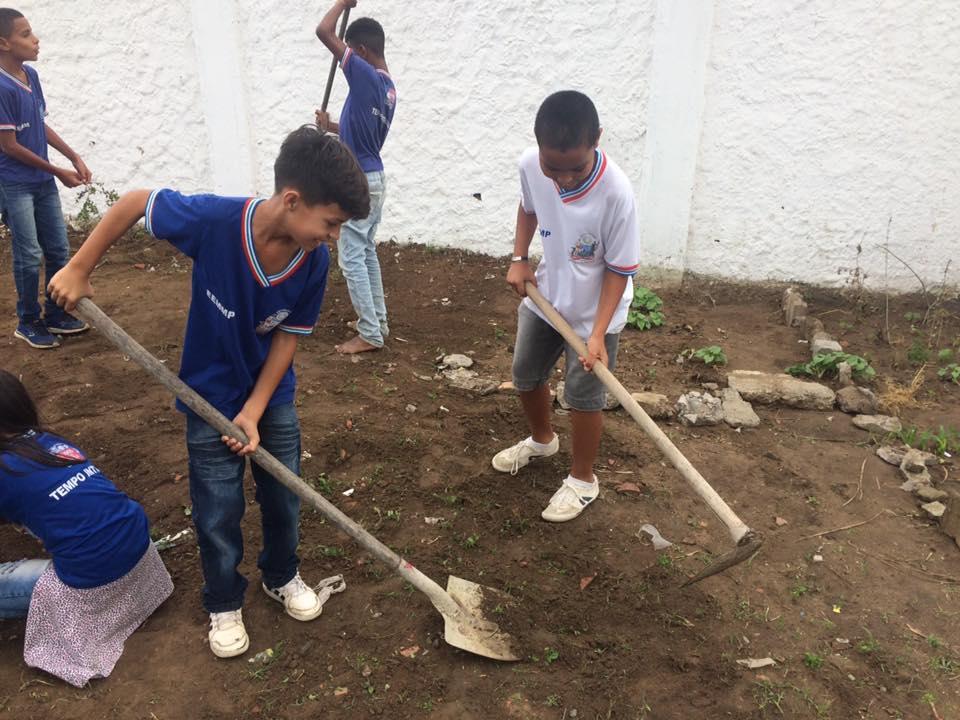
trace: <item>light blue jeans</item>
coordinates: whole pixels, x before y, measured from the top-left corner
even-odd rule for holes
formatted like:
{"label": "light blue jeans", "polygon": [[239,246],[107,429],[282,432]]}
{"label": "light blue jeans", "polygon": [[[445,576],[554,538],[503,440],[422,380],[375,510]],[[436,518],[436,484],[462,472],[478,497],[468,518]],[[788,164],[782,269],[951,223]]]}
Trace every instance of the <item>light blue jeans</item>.
{"label": "light blue jeans", "polygon": [[381,219],[386,189],[385,174],[381,171],[366,173],[370,195],[370,213],[366,218],[359,220],[353,219],[343,224],[338,243],[338,263],[346,282],[353,307],[358,317],[357,329],[361,338],[372,345],[382,347],[389,332],[381,271],[376,249],[375,234]]}
{"label": "light blue jeans", "polygon": [[[14,280],[18,296],[17,311],[20,322],[34,322],[40,320],[41,309],[38,299],[40,289],[39,280],[41,261],[45,263],[45,279],[48,283],[55,273],[65,266],[69,258],[69,245],[56,181],[52,178],[40,183],[17,183],[0,180],[0,209],[12,235],[12,245]],[[46,312],[57,311],[57,305],[47,296],[46,301]]]}
{"label": "light blue jeans", "polygon": [[40,576],[48,567],[51,561],[38,559],[29,560],[25,559],[17,561],[0,563],[0,619],[22,618],[27,616],[33,589]]}

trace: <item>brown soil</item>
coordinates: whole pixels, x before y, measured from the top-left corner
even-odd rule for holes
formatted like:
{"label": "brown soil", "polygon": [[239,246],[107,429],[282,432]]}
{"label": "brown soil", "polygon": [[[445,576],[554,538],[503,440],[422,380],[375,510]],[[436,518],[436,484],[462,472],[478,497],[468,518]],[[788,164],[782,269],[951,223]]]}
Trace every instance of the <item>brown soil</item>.
{"label": "brown soil", "polygon": [[[332,346],[348,338],[352,313],[342,278],[334,273],[321,323],[296,356],[306,478],[353,518],[441,583],[451,573],[505,592],[501,620],[516,630],[526,655],[520,664],[500,664],[462,653],[441,642],[442,620],[425,599],[306,508],[302,513],[302,570],[308,581],[343,572],[348,586],[313,624],[297,624],[252,584],[244,608],[252,649],[240,660],[218,661],[208,652],[197,549],[190,541],[162,553],[176,585],[175,595],[132,637],[113,675],[79,691],[22,665],[23,622],[0,622],[0,715],[15,718],[488,718],[920,718],[960,716],[960,636],[960,549],[921,514],[899,484],[896,469],[874,456],[874,441],[842,414],[759,407],[763,426],[753,431],[660,424],[737,513],[768,539],[754,560],[690,588],[679,584],[730,543],[722,527],[623,411],[607,413],[598,473],[605,492],[583,517],[562,526],[543,523],[538,514],[568,468],[569,418],[557,414],[562,452],[511,477],[494,472],[489,457],[526,434],[517,399],[508,393],[478,397],[432,378],[437,355],[472,352],[482,376],[508,380],[517,301],[504,284],[505,260],[421,247],[381,246],[393,335],[386,350],[352,358],[336,355]],[[50,425],[82,446],[122,489],[145,506],[157,535],[190,527],[184,424],[165,391],[94,332],[69,340],[56,352],[31,351],[12,337],[15,291],[7,281],[0,302],[10,330],[0,344],[1,366],[23,375]],[[673,397],[724,374],[674,362],[681,350],[721,344],[733,369],[778,370],[805,359],[806,347],[779,318],[779,289],[693,281],[663,294],[667,323],[653,332],[624,332],[617,376],[630,390],[651,389]],[[113,250],[95,276],[98,303],[145,346],[175,368],[189,294],[189,263],[163,244],[129,241]],[[958,308],[943,302],[912,332],[906,313],[925,314],[930,298],[896,298],[889,304],[890,346],[880,338],[886,322],[885,299],[851,293],[810,293],[812,308],[850,351],[869,356],[880,376],[907,385],[916,371],[906,356],[912,343],[957,344]],[[960,428],[960,388],[938,380],[930,363],[916,405],[902,410],[907,426]],[[2,560],[41,554],[32,539],[2,526]],[[253,581],[260,530],[251,492],[244,570]],[[644,522],[654,523],[676,546],[658,554],[637,532]],[[954,461],[933,469],[939,483],[957,489]],[[777,665],[752,671],[734,661],[771,656]],[[815,538],[805,536],[869,519],[861,527]],[[276,652],[269,664],[248,662],[266,647]],[[9,278],[9,256],[0,262]]]}

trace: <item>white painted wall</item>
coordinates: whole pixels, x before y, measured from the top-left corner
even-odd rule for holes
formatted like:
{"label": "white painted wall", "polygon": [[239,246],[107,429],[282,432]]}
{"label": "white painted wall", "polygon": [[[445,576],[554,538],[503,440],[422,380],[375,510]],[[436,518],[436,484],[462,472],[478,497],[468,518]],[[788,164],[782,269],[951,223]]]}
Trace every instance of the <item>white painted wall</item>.
{"label": "white painted wall", "polygon": [[[387,59],[399,88],[396,120],[385,150],[389,188],[382,238],[455,246],[497,254],[510,252],[517,195],[516,157],[532,140],[533,117],[540,99],[557,88],[572,87],[588,91],[600,109],[604,146],[633,179],[645,223],[643,237],[648,260],[663,270],[684,270],[744,279],[793,279],[838,286],[858,275],[871,287],[916,288],[912,275],[891,257],[885,279],[883,241],[891,215],[890,247],[930,283],[940,282],[947,259],[956,258],[948,280],[960,283],[960,42],[960,4],[950,0],[722,0],[601,0],[591,3],[545,0],[509,3],[456,0],[419,4],[364,0],[354,14],[380,18],[388,33]],[[115,190],[165,185],[185,190],[268,194],[272,189],[272,162],[284,134],[311,117],[322,95],[330,57],[312,33],[327,3],[291,3],[278,0],[174,0],[161,4],[143,1],[31,0],[19,3],[41,37],[40,71],[50,107],[50,123],[83,154],[98,180]],[[346,88],[339,76],[330,106],[338,112]],[[76,192],[62,192],[68,210]]]}
{"label": "white painted wall", "polygon": [[885,278],[883,245],[891,216],[889,246],[929,283],[940,283],[947,261],[953,259],[948,280],[960,284],[960,3],[952,0],[732,0],[717,3],[710,64],[706,79],[706,105],[686,264],[692,271],[733,277],[807,281],[837,287],[854,281],[858,273],[867,286],[920,289],[916,279],[897,261],[890,257]]}

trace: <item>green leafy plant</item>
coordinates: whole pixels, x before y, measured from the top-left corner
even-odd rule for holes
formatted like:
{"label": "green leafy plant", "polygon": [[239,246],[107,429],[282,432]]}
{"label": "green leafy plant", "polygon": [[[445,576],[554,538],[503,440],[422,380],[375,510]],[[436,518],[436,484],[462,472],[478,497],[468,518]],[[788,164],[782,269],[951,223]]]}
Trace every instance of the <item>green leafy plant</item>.
{"label": "green leafy plant", "polygon": [[665,318],[661,310],[663,303],[662,299],[655,293],[649,289],[638,285],[634,290],[634,295],[628,313],[627,321],[628,325],[642,331],[663,325]]}
{"label": "green leafy plant", "polygon": [[823,664],[823,657],[816,653],[808,652],[804,654],[803,664],[812,670],[816,670],[821,668]]}
{"label": "green leafy plant", "polygon": [[691,357],[701,361],[706,365],[710,366],[717,365],[723,365],[727,364],[727,357],[721,347],[716,345],[702,347],[692,353]]}
{"label": "green leafy plant", "polygon": [[940,425],[936,431],[929,429],[922,430],[914,426],[907,426],[894,435],[905,444],[914,448],[931,452],[941,456],[947,453],[960,453],[960,433],[956,428]]}
{"label": "green leafy plant", "polygon": [[954,351],[950,348],[945,348],[938,351],[937,357],[939,362],[947,362],[953,359],[954,355]]}
{"label": "green leafy plant", "polygon": [[797,364],[786,368],[787,373],[794,376],[809,376],[819,378],[827,376],[834,376],[838,374],[837,366],[845,361],[851,367],[854,376],[862,380],[870,380],[877,374],[870,364],[868,360],[860,356],[841,352],[830,352],[817,354],[810,362]]}
{"label": "green leafy plant", "polygon": [[941,379],[952,382],[956,384],[960,384],[960,364],[956,363],[951,363],[938,370],[937,374]]}
{"label": "green leafy plant", "polygon": [[102,211],[97,200],[98,196],[105,208],[112,206],[119,198],[119,194],[115,191],[107,188],[101,183],[92,183],[83,187],[77,195],[76,200],[80,204],[80,208],[75,216],[75,220],[82,228],[87,228],[99,221]]}
{"label": "green leafy plant", "polygon": [[919,340],[914,340],[907,352],[907,358],[910,363],[914,365],[921,365],[927,362],[931,356],[931,350],[923,343]]}
{"label": "green leafy plant", "polygon": [[550,647],[546,647],[544,650],[544,660],[547,665],[551,664],[559,659],[560,655],[559,651]]}

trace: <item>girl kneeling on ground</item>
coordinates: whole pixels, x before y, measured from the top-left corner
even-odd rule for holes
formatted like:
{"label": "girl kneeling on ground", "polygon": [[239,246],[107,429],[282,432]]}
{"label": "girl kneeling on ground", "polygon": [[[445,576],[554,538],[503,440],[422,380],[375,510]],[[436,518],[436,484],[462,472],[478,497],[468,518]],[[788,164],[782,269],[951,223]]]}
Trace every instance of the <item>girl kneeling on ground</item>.
{"label": "girl kneeling on ground", "polygon": [[81,688],[91,679],[108,676],[122,653],[125,641],[171,593],[174,586],[149,536],[148,520],[141,506],[119,491],[82,452],[60,437],[41,429],[35,404],[20,381],[6,370],[0,370],[0,519],[23,526],[44,544],[52,559],[0,563],[0,618],[27,617],[24,653],[25,662]]}

